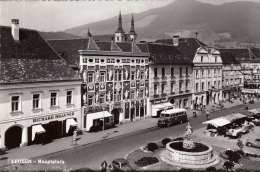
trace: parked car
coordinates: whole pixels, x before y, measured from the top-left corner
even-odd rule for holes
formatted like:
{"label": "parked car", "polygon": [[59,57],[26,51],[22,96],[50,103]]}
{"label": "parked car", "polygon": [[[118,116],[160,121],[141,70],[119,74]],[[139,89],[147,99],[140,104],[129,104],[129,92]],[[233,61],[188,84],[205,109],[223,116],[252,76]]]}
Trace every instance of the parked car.
{"label": "parked car", "polygon": [[129,163],[126,159],[122,158],[117,158],[119,159],[116,159],[112,161],[112,165],[113,171],[133,171],[133,169],[129,164]]}
{"label": "parked car", "polygon": [[229,129],[226,134],[228,136],[232,138],[240,138],[245,131],[245,129],[241,127],[236,127],[238,128]]}
{"label": "parked car", "polygon": [[259,148],[260,150],[260,139],[249,139],[251,140],[247,140],[245,144],[246,146],[250,147]]}

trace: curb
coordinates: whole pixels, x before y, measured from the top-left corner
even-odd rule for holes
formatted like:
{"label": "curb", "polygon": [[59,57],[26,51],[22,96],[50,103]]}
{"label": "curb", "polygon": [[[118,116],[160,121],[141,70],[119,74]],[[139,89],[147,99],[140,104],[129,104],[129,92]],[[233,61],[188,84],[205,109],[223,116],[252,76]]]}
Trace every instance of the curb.
{"label": "curb", "polygon": [[[136,133],[142,133],[148,131],[146,130],[155,129],[157,128],[157,126],[153,126],[148,128],[147,128],[131,132],[117,135],[118,136],[113,136],[108,138],[100,139],[99,139],[96,141],[87,143],[73,147],[72,147],[65,149],[50,153],[45,154],[38,156],[32,157],[28,157],[28,159],[35,159],[45,156],[49,156],[63,152],[67,152],[72,150],[79,149],[84,147],[93,145],[99,143],[103,141],[106,141],[116,139],[122,137],[133,135]],[[10,166],[11,164],[12,163],[8,163],[4,165],[0,165],[0,169],[6,167]],[[8,162],[8,159],[7,160]]]}

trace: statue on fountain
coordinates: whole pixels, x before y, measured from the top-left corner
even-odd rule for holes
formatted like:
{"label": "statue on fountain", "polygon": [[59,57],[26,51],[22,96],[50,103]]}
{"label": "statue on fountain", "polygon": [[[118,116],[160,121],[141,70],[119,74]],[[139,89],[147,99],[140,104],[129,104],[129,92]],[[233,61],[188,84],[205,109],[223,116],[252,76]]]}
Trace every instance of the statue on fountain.
{"label": "statue on fountain", "polygon": [[195,145],[192,139],[192,135],[193,131],[191,126],[189,122],[188,122],[185,133],[183,144],[183,148],[188,149],[192,149],[196,146]]}

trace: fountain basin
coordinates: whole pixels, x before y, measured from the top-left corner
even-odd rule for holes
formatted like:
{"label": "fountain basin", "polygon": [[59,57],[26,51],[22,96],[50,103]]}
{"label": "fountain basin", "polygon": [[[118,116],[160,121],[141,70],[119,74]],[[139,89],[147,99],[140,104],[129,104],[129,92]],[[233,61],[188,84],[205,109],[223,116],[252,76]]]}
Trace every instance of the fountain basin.
{"label": "fountain basin", "polygon": [[213,152],[213,148],[210,146],[202,143],[194,142],[194,148],[190,149],[185,149],[183,146],[183,141],[175,141],[167,144],[165,153],[163,155],[162,159],[166,160],[167,163],[174,165],[176,165],[188,168],[203,168],[211,166],[217,164],[220,160],[215,156]]}

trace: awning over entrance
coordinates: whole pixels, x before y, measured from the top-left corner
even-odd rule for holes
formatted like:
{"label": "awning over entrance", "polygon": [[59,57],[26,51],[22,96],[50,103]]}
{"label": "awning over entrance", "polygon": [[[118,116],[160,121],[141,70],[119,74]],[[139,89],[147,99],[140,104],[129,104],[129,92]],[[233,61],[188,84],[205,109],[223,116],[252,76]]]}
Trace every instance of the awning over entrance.
{"label": "awning over entrance", "polygon": [[90,128],[93,124],[93,120],[98,119],[102,119],[108,117],[112,117],[112,114],[107,111],[100,111],[102,112],[91,113],[87,114],[86,127],[86,128],[88,132]]}
{"label": "awning over entrance", "polygon": [[203,122],[203,124],[210,124],[216,127],[221,127],[226,125],[230,123],[230,121],[222,117],[218,117],[220,118],[216,118],[208,121]]}
{"label": "awning over entrance", "polygon": [[256,108],[258,109],[254,109],[248,110],[248,111],[254,114],[260,114],[260,108]]}
{"label": "awning over entrance", "polygon": [[66,133],[68,133],[71,126],[74,127],[72,126],[76,126],[79,124],[72,118],[68,118],[70,119],[66,119]]}
{"label": "awning over entrance", "polygon": [[157,116],[157,111],[161,110],[165,110],[174,108],[174,105],[173,104],[169,102],[164,102],[166,103],[163,103],[152,105],[152,116]]}
{"label": "awning over entrance", "polygon": [[240,113],[235,113],[233,114],[229,114],[231,115],[224,116],[224,118],[231,122],[236,121],[234,120],[240,119],[245,117],[247,116]]}
{"label": "awning over entrance", "polygon": [[34,141],[36,133],[44,133],[47,131],[41,126],[43,125],[40,124],[32,126],[32,141]]}

